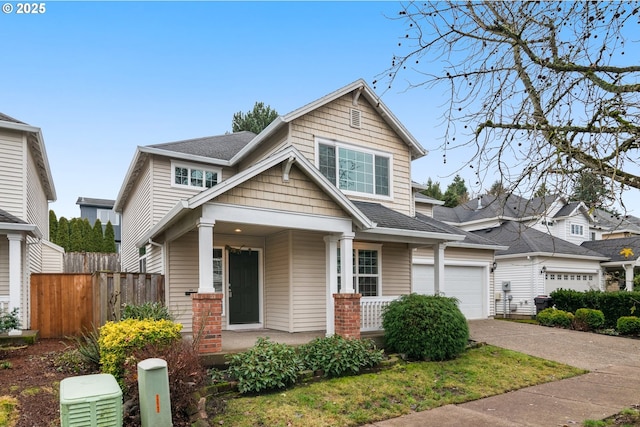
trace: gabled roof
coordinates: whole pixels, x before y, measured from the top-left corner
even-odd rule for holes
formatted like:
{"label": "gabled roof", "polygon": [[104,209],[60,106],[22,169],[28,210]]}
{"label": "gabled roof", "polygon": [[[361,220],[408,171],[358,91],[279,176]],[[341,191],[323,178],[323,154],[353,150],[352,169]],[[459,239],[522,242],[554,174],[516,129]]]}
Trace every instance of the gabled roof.
{"label": "gabled roof", "polygon": [[27,139],[29,148],[32,154],[37,167],[36,169],[42,184],[46,197],[48,201],[55,201],[57,197],[54,184],[41,130],[40,128],[34,127],[0,112],[0,128],[24,132],[28,135]]}
{"label": "gabled roof", "polygon": [[151,145],[148,146],[156,149],[170,151],[174,153],[179,153],[207,157],[213,159],[219,159],[228,161],[251,141],[255,138],[256,134],[248,131],[241,131],[243,132],[231,133],[222,135],[205,137],[159,144]]}
{"label": "gabled roof", "polygon": [[36,238],[41,238],[43,237],[42,233],[36,225],[30,224],[23,220],[1,209],[0,210],[0,230],[4,231],[25,232],[30,235]]}
{"label": "gabled roof", "polygon": [[434,207],[434,218],[451,223],[457,223],[459,224],[495,218],[513,219],[514,220],[532,217],[543,214],[560,196],[552,195],[528,199],[512,194],[495,196],[491,195],[483,195],[453,208],[449,208],[441,206]]}
{"label": "gabled roof", "polygon": [[508,247],[508,249],[497,252],[495,256],[516,255],[564,255],[570,257],[587,259],[604,260],[609,259],[602,254],[583,246],[576,245],[538,230],[528,227],[522,223],[511,221],[506,221],[500,226],[483,230],[473,231],[474,234]]}
{"label": "gabled roof", "polygon": [[493,241],[477,235],[471,232],[466,231],[445,223],[436,220],[426,215],[420,213],[416,213],[416,218],[421,221],[435,226],[447,233],[460,235],[464,236],[464,240],[459,242],[448,243],[448,246],[468,247],[483,248],[495,250],[506,250],[507,246],[501,245]]}
{"label": "gabled roof", "polygon": [[92,198],[84,197],[80,196],[77,200],[76,204],[82,206],[88,206],[103,207],[111,209],[114,206],[115,200],[107,199]]}
{"label": "gabled roof", "polygon": [[587,241],[583,242],[581,246],[600,253],[610,258],[609,262],[635,262],[640,256],[640,236],[631,236],[633,237],[621,238],[615,238],[603,240]]}
{"label": "gabled roof", "polygon": [[378,111],[383,119],[400,137],[411,150],[412,156],[412,160],[419,158],[427,154],[427,152],[387,107],[367,84],[363,79],[359,79],[354,82],[339,89],[289,113],[278,117],[266,128],[249,144],[239,153],[232,159],[232,163],[236,163],[246,156],[264,140],[279,131],[282,127],[286,126],[291,122],[300,117],[337,99],[350,93],[354,93],[355,98],[362,96]]}
{"label": "gabled roof", "polygon": [[415,193],[415,201],[421,203],[425,203],[435,205],[443,205],[445,202],[425,195],[420,193]]}
{"label": "gabled roof", "polygon": [[359,201],[353,201],[354,205],[359,209],[379,227],[395,229],[419,231],[432,233],[451,234],[455,234],[441,227],[437,224],[432,222],[422,221],[416,218],[413,218],[386,207],[378,203]]}
{"label": "gabled roof", "polygon": [[640,219],[630,215],[619,215],[608,212],[601,209],[595,209],[592,214],[593,220],[596,227],[604,231],[615,232],[627,232],[640,235]]}

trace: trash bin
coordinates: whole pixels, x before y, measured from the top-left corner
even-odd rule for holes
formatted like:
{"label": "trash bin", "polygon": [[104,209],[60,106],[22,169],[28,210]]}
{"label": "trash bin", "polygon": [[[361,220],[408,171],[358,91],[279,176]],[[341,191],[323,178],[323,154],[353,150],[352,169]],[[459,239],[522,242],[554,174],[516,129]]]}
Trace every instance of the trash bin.
{"label": "trash bin", "polygon": [[536,307],[536,314],[545,309],[549,308],[553,306],[553,302],[552,298],[546,295],[540,295],[534,298],[534,302]]}

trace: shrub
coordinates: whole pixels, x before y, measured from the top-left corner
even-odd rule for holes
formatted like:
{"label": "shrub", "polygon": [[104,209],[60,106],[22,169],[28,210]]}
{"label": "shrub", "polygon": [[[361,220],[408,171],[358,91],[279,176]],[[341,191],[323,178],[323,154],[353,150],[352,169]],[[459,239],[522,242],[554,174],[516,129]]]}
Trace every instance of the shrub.
{"label": "shrub", "polygon": [[244,352],[238,353],[230,356],[228,373],[238,381],[238,392],[243,393],[258,392],[266,390],[283,388],[295,382],[299,372],[303,370],[303,365],[294,347],[285,344],[275,343],[266,338],[259,338],[255,346]]}
{"label": "shrub", "polygon": [[573,322],[573,326],[575,330],[589,331],[599,329],[603,327],[605,322],[604,314],[600,310],[584,308],[579,308],[575,313]]}
{"label": "shrub", "polygon": [[184,340],[181,341],[170,346],[151,344],[145,346],[141,349],[134,351],[132,355],[126,359],[124,370],[124,398],[126,410],[123,416],[125,420],[125,425],[140,426],[139,399],[139,393],[137,377],[137,366],[139,362],[151,358],[159,358],[167,361],[167,368],[173,425],[190,425],[189,420],[192,410],[198,405],[194,394],[204,382],[206,372],[196,351],[190,343]]}
{"label": "shrub", "polygon": [[166,306],[158,302],[149,302],[138,305],[128,304],[122,305],[121,320],[132,319],[145,320],[143,319],[162,320],[173,320],[173,318]]}
{"label": "shrub", "polygon": [[9,331],[13,329],[18,329],[20,326],[20,321],[18,313],[19,309],[17,307],[10,311],[11,312],[5,311],[0,311],[0,333],[4,333]]}
{"label": "shrub", "polygon": [[85,365],[88,370],[98,370],[100,363],[100,347],[99,343],[100,333],[94,324],[91,330],[84,330],[80,336],[75,336],[71,338],[75,345],[75,349],[82,364]]}
{"label": "shrub", "polygon": [[640,334],[640,318],[633,316],[623,316],[618,319],[616,327],[617,331],[622,335],[636,335]]}
{"label": "shrub", "polygon": [[560,288],[553,291],[549,295],[553,300],[554,305],[557,309],[574,313],[580,308],[584,308],[588,307],[585,303],[585,292],[568,289],[564,289]]}
{"label": "shrub", "polygon": [[154,344],[160,346],[169,346],[181,339],[180,331],[183,325],[166,320],[146,320],[128,319],[120,322],[108,322],[100,328],[100,334],[99,341],[102,372],[111,374],[120,381],[122,380],[124,361],[136,351],[149,344]]}
{"label": "shrub", "polygon": [[330,337],[317,338],[307,344],[303,345],[298,348],[299,353],[305,368],[314,371],[320,370],[324,371],[324,376],[329,377],[335,377],[350,374],[356,374],[363,368],[372,367],[380,363],[383,357],[383,350],[377,350],[373,341],[366,339],[346,339],[339,335],[334,335]]}
{"label": "shrub", "polygon": [[541,325],[546,326],[558,327],[567,328],[571,328],[573,322],[574,316],[572,313],[561,310],[554,308],[549,308],[543,310],[537,314],[536,318]]}
{"label": "shrub", "polygon": [[[559,289],[549,294],[554,300],[555,307],[561,310],[574,312],[581,308],[589,308],[601,310],[605,318],[604,328],[615,328],[617,319],[624,316],[629,316],[635,313],[636,307],[640,305],[640,292],[617,291],[615,292],[605,292],[594,290],[583,292]],[[579,306],[577,303],[578,300],[582,302]],[[572,303],[567,301],[575,301]]]}
{"label": "shrub", "polygon": [[457,299],[442,296],[410,294],[403,296],[389,304],[383,312],[383,323],[386,345],[397,352],[405,354],[409,358],[413,359],[442,361],[454,358],[463,352],[467,347],[469,336],[468,326],[465,317],[458,308]]}

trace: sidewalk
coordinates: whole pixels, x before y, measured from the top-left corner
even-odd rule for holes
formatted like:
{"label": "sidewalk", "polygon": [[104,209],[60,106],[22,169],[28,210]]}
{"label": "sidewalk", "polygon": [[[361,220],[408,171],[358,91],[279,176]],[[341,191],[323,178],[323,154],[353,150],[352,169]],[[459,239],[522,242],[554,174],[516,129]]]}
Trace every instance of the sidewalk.
{"label": "sidewalk", "polygon": [[468,426],[473,427],[542,426],[546,427],[580,425],[586,419],[601,419],[613,415],[634,404],[640,403],[640,340],[628,339],[498,320],[470,321],[471,338],[478,341],[590,370],[591,372],[581,376],[522,389],[504,394],[456,405],[450,405],[371,424],[366,427],[419,427]]}

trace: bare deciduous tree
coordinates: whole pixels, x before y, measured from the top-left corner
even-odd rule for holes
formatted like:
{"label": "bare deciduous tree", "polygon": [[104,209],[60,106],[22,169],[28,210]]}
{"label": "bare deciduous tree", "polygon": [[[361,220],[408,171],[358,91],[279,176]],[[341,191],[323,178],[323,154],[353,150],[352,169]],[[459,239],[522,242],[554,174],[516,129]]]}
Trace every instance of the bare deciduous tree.
{"label": "bare deciduous tree", "polygon": [[446,86],[449,94],[447,108],[443,115],[447,125],[443,141],[445,163],[447,150],[462,146],[475,148],[467,164],[476,170],[478,184],[499,174],[511,191],[530,192],[544,183],[547,189],[569,193],[575,177],[587,172],[601,177],[618,197],[624,188],[640,188],[640,69],[638,54],[625,54],[638,42],[639,6],[636,2],[585,1],[569,2],[519,1],[482,1],[466,2],[448,1],[444,2],[411,3],[404,5],[398,19],[407,20],[407,32],[399,46],[405,52],[394,57],[391,68],[373,85],[398,86],[400,76],[418,80],[407,82],[407,88]]}

